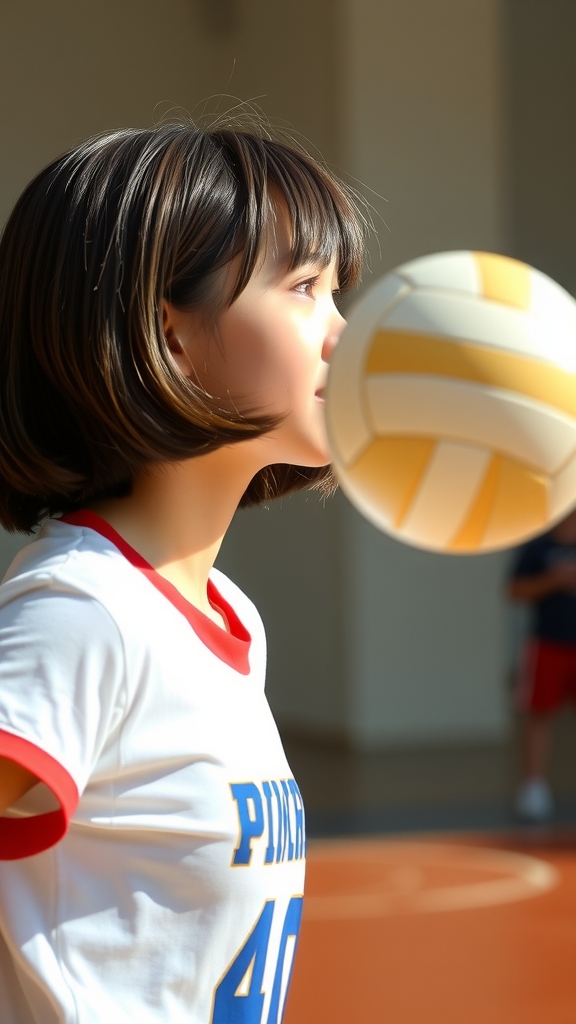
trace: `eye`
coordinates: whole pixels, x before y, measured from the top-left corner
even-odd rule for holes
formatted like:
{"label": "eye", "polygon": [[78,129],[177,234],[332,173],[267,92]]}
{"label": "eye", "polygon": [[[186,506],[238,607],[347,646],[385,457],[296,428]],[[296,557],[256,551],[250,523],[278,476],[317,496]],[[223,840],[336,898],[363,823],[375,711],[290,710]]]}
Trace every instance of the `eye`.
{"label": "eye", "polygon": [[318,281],[318,274],[312,277],[300,282],[293,287],[293,291],[299,294],[304,295],[310,298],[314,298],[314,288]]}

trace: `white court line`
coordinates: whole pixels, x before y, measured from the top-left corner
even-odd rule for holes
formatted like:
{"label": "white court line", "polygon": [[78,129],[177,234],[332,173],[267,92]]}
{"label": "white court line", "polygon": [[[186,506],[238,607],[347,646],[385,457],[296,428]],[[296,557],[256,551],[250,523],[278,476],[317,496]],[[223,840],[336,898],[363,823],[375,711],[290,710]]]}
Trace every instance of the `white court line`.
{"label": "white court line", "polygon": [[[401,914],[443,912],[487,907],[520,901],[540,895],[557,886],[561,878],[556,868],[544,861],[531,856],[514,852],[444,844],[392,842],[372,849],[367,857],[362,851],[346,850],[327,858],[357,863],[358,879],[362,878],[361,864],[379,865],[384,869],[380,886],[373,883],[368,891],[334,893],[321,896],[307,896],[303,905],[306,920],[366,919]],[[478,871],[505,876],[471,883],[425,887],[426,868],[461,872]],[[419,869],[413,876],[412,891],[386,891],[386,882],[390,872],[401,867]]]}

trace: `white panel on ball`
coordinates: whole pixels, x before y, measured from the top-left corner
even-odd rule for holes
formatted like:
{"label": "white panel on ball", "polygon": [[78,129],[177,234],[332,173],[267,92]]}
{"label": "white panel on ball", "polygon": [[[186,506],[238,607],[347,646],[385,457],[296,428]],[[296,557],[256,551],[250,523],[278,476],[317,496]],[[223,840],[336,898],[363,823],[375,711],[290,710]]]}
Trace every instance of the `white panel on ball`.
{"label": "white panel on ball", "polygon": [[433,549],[446,547],[459,529],[481,485],[491,457],[490,452],[478,447],[449,442],[438,442],[417,493],[399,531],[402,538],[419,542],[426,536],[426,545]]}
{"label": "white panel on ball", "polygon": [[531,288],[531,295],[530,310],[536,317],[540,317],[548,323],[549,327],[555,328],[559,326],[563,329],[576,330],[576,308],[573,298],[560,285],[539,271],[532,269],[530,278]]}
{"label": "white panel on ball", "polygon": [[371,422],[376,435],[411,435],[434,436],[448,439],[480,443],[491,449],[503,452],[551,475],[555,474],[576,450],[576,419],[560,413],[552,407],[517,394],[468,382],[437,377],[402,374],[373,375],[365,381]]}
{"label": "white panel on ball", "polygon": [[466,251],[449,253],[434,254],[411,261],[403,265],[401,269],[402,276],[406,278],[413,287],[427,289],[444,289],[461,291],[471,295],[481,295],[481,289],[478,269],[471,252]]}
{"label": "white panel on ball", "polygon": [[576,348],[574,330],[564,321],[557,325],[553,334],[545,318],[533,316],[530,312],[483,299],[442,292],[413,291],[389,313],[385,312],[380,321],[381,326],[391,329],[399,329],[484,345],[541,360],[556,362],[569,372],[576,372]]}

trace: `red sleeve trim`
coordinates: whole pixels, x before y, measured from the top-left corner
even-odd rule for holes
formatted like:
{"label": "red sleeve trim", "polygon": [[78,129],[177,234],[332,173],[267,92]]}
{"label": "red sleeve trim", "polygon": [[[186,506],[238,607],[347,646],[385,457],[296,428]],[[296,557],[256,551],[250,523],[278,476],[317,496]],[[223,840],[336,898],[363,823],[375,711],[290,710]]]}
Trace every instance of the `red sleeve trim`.
{"label": "red sleeve trim", "polygon": [[53,793],[60,803],[60,810],[23,818],[0,817],[0,860],[14,860],[40,853],[54,845],[63,838],[68,828],[69,821],[78,804],[79,796],[75,782],[63,766],[50,755],[32,743],[0,728],[0,756],[9,758],[36,775]]}
{"label": "red sleeve trim", "polygon": [[62,516],[62,521],[71,525],[92,529],[110,541],[132,565],[142,573],[173,605],[187,620],[198,637],[218,658],[241,674],[246,675],[250,674],[250,660],[251,635],[227,601],[221,595],[212,581],[208,581],[207,594],[210,604],[226,618],[230,632],[224,630],[182,596],[175,586],[163,577],[133,548],[128,544],[106,520],[90,510],[80,510]]}

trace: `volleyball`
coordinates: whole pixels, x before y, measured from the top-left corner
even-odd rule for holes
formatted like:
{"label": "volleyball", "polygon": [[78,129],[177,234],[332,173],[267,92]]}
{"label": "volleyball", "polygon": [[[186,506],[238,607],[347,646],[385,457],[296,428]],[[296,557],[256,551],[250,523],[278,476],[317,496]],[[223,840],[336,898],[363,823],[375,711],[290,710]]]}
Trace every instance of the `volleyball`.
{"label": "volleyball", "polygon": [[549,528],[576,504],[576,301],[549,277],[522,262],[491,253],[459,251],[435,254],[408,262],[381,279],[358,302],[332,355],[325,398],[327,429],[335,471],[344,492],[367,519],[394,537],[424,549],[450,553],[480,553],[511,546]]}

